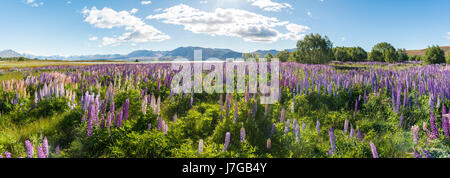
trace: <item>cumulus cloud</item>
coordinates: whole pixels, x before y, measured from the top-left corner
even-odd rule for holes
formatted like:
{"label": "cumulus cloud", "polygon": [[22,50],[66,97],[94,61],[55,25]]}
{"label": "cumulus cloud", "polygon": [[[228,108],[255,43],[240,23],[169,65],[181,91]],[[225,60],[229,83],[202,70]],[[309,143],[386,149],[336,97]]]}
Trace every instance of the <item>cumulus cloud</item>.
{"label": "cumulus cloud", "polygon": [[448,32],[447,35],[447,39],[450,39],[450,32]]}
{"label": "cumulus cloud", "polygon": [[38,2],[34,0],[26,0],[26,4],[28,4],[32,7],[38,7],[44,5],[44,3],[42,2]]}
{"label": "cumulus cloud", "polygon": [[[183,28],[196,34],[207,34],[213,36],[225,36],[238,37],[250,42],[274,42],[283,39],[287,39],[296,40],[302,38],[305,31],[309,30],[309,27],[304,26],[291,23],[287,21],[281,21],[276,18],[268,17],[244,10],[230,8],[226,9],[219,8],[212,12],[208,12],[193,8],[187,5],[181,4],[165,9],[162,13],[148,16],[147,19],[156,19],[161,20],[165,23],[170,24],[181,25],[185,27]],[[283,27],[289,32],[283,33],[276,29],[281,27]]]}
{"label": "cumulus cloud", "polygon": [[150,25],[149,25],[144,22],[139,18],[132,15],[132,12],[124,11],[118,12],[110,8],[106,7],[100,10],[95,7],[90,8],[92,9],[84,8],[82,12],[85,17],[84,21],[98,28],[105,29],[118,28],[123,27],[127,32],[117,37],[103,37],[103,41],[102,45],[105,46],[111,45],[115,46],[125,42],[142,43],[154,41],[158,42],[170,39],[170,36],[169,36]]}
{"label": "cumulus cloud", "polygon": [[130,11],[131,14],[135,14],[137,11],[138,13],[138,9],[134,8]]}
{"label": "cumulus cloud", "polygon": [[290,4],[286,3],[282,3],[274,2],[271,0],[248,0],[248,2],[250,2],[252,6],[255,6],[260,8],[264,10],[265,11],[279,12],[283,9],[293,9],[293,8]]}
{"label": "cumulus cloud", "polygon": [[148,5],[152,3],[152,1],[141,1],[141,4],[144,5]]}

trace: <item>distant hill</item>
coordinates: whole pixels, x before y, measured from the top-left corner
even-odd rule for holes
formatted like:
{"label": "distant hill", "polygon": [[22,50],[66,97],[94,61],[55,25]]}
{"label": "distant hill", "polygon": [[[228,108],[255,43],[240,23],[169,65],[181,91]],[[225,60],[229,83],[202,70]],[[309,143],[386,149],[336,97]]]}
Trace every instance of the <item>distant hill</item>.
{"label": "distant hill", "polygon": [[0,58],[9,58],[22,57],[22,55],[12,50],[2,50],[4,51],[0,51]]}
{"label": "distant hill", "polygon": [[[254,52],[260,53],[262,57],[265,57],[269,52],[274,56],[280,52],[280,51],[272,49],[273,50],[258,50]],[[292,52],[296,49],[295,48],[293,49],[286,49],[290,52]]]}
{"label": "distant hill", "polygon": [[167,57],[181,57],[192,60],[194,59],[194,50],[202,50],[202,53],[203,59],[216,58],[224,60],[224,59],[229,58],[235,58],[242,57],[242,53],[236,52],[229,49],[206,48],[196,47],[181,47],[169,52],[164,56]]}
{"label": "distant hill", "polygon": [[[420,56],[424,55],[424,54],[426,50],[427,49],[422,49],[420,50],[407,50],[407,54],[410,56],[412,56],[416,55]],[[444,50],[444,51],[446,55],[449,51],[450,53],[450,46],[440,46],[441,49]]]}

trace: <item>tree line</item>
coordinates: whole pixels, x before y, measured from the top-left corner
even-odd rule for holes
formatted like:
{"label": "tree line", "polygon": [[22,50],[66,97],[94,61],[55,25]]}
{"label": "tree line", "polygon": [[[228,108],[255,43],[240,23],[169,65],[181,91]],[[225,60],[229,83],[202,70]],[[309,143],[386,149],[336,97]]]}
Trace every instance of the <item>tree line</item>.
{"label": "tree line", "polygon": [[[409,61],[424,61],[425,64],[450,63],[450,53],[448,53],[447,60],[444,52],[438,45],[431,46],[427,48],[423,56],[412,55],[408,56],[406,49],[398,49],[386,42],[382,42],[374,45],[371,51],[367,52],[362,48],[358,46],[356,47],[333,47],[332,43],[327,36],[322,36],[319,34],[309,34],[304,37],[304,39],[297,42],[296,50],[292,52],[285,50],[273,55],[270,53],[266,54],[265,58],[269,60],[273,58],[277,58],[282,62],[298,62],[308,64],[324,64],[331,61],[352,62],[371,61],[391,63]],[[259,59],[262,55],[258,53],[244,53],[242,57],[247,58],[251,57]]]}

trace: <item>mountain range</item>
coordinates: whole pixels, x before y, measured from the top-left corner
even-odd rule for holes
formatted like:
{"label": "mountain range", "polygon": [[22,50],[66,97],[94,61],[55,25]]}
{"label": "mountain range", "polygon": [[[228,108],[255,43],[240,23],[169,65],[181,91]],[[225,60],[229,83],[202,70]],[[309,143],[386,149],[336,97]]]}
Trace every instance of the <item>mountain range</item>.
{"label": "mountain range", "polygon": [[[175,49],[171,51],[163,51],[141,50],[137,50],[132,52],[128,54],[116,54],[94,55],[86,55],[64,56],[40,56],[28,54],[21,54],[16,52],[12,50],[8,50],[0,51],[0,58],[15,57],[24,57],[32,59],[41,59],[64,60],[70,60],[74,61],[85,60],[130,60],[128,61],[137,60],[143,61],[162,60],[173,60],[177,58],[185,58],[189,60],[194,60],[194,50],[202,50],[203,60],[211,58],[216,58],[222,60],[229,58],[241,58],[243,53],[227,49],[211,48],[193,47],[180,47]],[[269,52],[273,55],[277,54],[280,51],[274,50],[258,50],[257,52],[264,56]],[[295,49],[291,49],[287,51],[292,51]]]}
{"label": "mountain range", "polygon": [[4,51],[0,51],[0,58],[8,58],[21,57],[22,55],[12,50],[2,50]]}

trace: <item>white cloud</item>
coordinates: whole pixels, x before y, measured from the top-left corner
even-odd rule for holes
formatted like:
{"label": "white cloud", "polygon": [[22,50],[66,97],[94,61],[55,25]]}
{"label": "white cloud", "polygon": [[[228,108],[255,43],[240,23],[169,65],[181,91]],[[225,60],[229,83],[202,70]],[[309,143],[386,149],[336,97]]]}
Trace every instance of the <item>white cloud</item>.
{"label": "white cloud", "polygon": [[98,28],[105,29],[118,28],[122,27],[129,32],[127,32],[117,37],[103,37],[103,46],[113,45],[115,46],[125,42],[140,43],[155,41],[162,41],[170,39],[170,36],[169,36],[150,25],[149,25],[144,22],[140,18],[133,16],[131,12],[126,11],[122,11],[118,12],[110,8],[106,7],[100,10],[95,7],[90,8],[92,9],[84,8],[82,12],[85,17],[84,21]]}
{"label": "white cloud", "polygon": [[312,13],[311,12],[307,12],[307,15],[310,17],[312,17]]}
{"label": "white cloud", "polygon": [[[268,17],[244,10],[234,9],[225,9],[219,8],[212,12],[207,12],[196,9],[184,4],[180,4],[164,10],[162,14],[151,15],[146,18],[149,19],[159,19],[168,24],[183,25],[184,29],[192,32],[196,34],[207,34],[213,36],[225,36],[238,37],[244,39],[245,41],[260,42],[272,42],[277,41],[280,39],[287,39],[296,40],[303,37],[303,32],[309,30],[309,27],[293,24],[287,21],[280,21],[276,18]],[[276,27],[284,27],[289,32],[283,33],[277,30]]]}
{"label": "white cloud", "polygon": [[271,0],[248,0],[248,2],[253,3],[250,5],[258,7],[264,10],[265,11],[279,12],[283,9],[293,9],[293,8],[290,4],[286,3],[280,3],[274,2]]}
{"label": "white cloud", "polygon": [[68,4],[69,4],[73,3],[70,1],[65,2]]}
{"label": "white cloud", "polygon": [[199,2],[201,3],[199,4],[207,4],[209,2],[205,0],[203,0]]}
{"label": "white cloud", "polygon": [[450,32],[449,33],[448,31],[447,36],[448,34],[447,39],[450,39]]}
{"label": "white cloud", "polygon": [[135,14],[137,11],[138,13],[138,9],[134,8],[130,11],[131,14]]}
{"label": "white cloud", "polygon": [[37,7],[42,6],[45,4],[42,2],[38,2],[34,0],[26,0],[26,4],[28,4],[32,7]]}
{"label": "white cloud", "polygon": [[97,41],[98,39],[98,37],[94,36],[88,39],[91,41]]}
{"label": "white cloud", "polygon": [[141,1],[141,4],[144,5],[148,5],[152,3],[152,1]]}
{"label": "white cloud", "polygon": [[341,37],[341,41],[343,42],[347,40],[346,39],[345,37]]}

